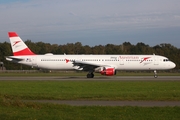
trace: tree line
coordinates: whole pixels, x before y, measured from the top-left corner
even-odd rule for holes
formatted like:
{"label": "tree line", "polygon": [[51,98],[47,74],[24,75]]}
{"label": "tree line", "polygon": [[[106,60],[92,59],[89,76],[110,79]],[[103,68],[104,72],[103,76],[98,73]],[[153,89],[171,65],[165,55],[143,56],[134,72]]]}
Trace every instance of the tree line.
{"label": "tree line", "polygon": [[[129,42],[125,42],[119,45],[112,44],[100,45],[92,46],[86,45],[82,45],[81,42],[72,43],[68,43],[63,45],[53,44],[41,42],[33,42],[30,40],[26,40],[25,42],[27,45],[34,53],[39,54],[53,53],[54,54],[100,54],[154,54],[165,56],[169,58],[171,60],[176,63],[176,69],[180,69],[180,48],[178,48],[170,44],[164,43],[157,45],[152,47],[144,43],[140,42],[135,45],[134,45]],[[12,54],[10,43],[6,42],[2,43],[0,43],[0,62],[3,62],[5,67],[9,70],[22,69],[31,69],[31,67],[25,66],[24,66],[10,62],[9,62],[5,60],[5,56],[11,56]]]}

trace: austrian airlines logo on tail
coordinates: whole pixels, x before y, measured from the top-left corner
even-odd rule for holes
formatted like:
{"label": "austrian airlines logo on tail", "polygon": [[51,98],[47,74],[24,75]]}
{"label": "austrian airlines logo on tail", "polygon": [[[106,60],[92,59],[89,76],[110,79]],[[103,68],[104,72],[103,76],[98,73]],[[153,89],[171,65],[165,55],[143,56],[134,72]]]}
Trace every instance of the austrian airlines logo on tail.
{"label": "austrian airlines logo on tail", "polygon": [[145,61],[150,58],[152,57],[145,57],[144,59],[143,57],[140,63],[144,62]]}
{"label": "austrian airlines logo on tail", "polygon": [[21,41],[15,41],[13,45],[14,46]]}

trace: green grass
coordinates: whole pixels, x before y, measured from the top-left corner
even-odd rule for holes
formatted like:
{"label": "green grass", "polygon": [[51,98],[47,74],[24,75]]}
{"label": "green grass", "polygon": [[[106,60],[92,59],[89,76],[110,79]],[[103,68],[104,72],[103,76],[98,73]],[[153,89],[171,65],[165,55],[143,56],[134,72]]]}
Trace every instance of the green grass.
{"label": "green grass", "polygon": [[5,96],[10,98],[27,99],[46,99],[67,100],[156,100],[165,101],[169,100],[172,101],[176,101],[180,100],[180,81],[72,81],[67,81],[63,80],[65,81],[0,81],[0,94],[1,96]]}
{"label": "green grass", "polygon": [[90,81],[54,81],[48,80],[50,81],[0,81],[0,119],[5,120],[29,119],[46,120],[62,119],[85,120],[83,119],[90,120],[94,119],[99,120],[129,120],[145,120],[179,120],[180,116],[180,107],[134,107],[126,106],[122,107],[118,106],[114,107],[108,106],[73,106],[52,104],[27,102],[23,102],[23,100],[51,99],[62,100],[147,100],[176,101],[180,101],[180,81]]}
{"label": "green grass", "polygon": [[92,119],[99,120],[179,120],[180,116],[180,107],[131,107],[127,106],[123,107],[97,106],[77,106],[59,105],[51,104],[31,103],[26,103],[18,101],[9,101],[1,97],[0,102],[0,118],[3,120],[15,120],[19,119],[38,120],[48,120],[65,119],[82,120],[86,119],[87,120],[94,120]]}

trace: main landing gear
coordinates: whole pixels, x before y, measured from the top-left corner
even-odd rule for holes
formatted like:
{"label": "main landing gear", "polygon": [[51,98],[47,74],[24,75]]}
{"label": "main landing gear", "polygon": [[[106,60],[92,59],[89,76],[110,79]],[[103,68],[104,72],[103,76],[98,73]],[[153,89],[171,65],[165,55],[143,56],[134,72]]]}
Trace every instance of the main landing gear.
{"label": "main landing gear", "polygon": [[93,78],[94,76],[93,72],[89,72],[87,75],[87,78]]}
{"label": "main landing gear", "polygon": [[157,72],[158,71],[154,70],[154,78],[157,78],[158,77]]}

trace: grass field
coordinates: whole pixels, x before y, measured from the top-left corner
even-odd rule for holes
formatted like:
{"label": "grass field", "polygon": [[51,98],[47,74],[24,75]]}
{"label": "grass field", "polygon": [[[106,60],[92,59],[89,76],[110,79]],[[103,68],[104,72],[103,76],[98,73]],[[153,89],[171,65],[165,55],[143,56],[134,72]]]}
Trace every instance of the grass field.
{"label": "grass field", "polygon": [[78,106],[58,105],[50,104],[24,103],[15,101],[13,102],[0,102],[0,118],[3,120],[15,120],[19,119],[36,120],[84,120],[179,120],[180,116],[180,107],[131,107],[127,106],[123,107],[113,107],[105,106],[107,107],[97,106]]}
{"label": "grass field", "polygon": [[178,81],[163,81],[165,82],[159,81],[72,81],[53,81],[49,80],[51,81],[0,81],[0,95],[4,95],[11,98],[16,97],[14,98],[23,99],[42,99],[75,100],[155,100],[159,100],[163,101],[167,100],[176,101],[180,100],[180,82]]}
{"label": "grass field", "polygon": [[[66,105],[46,104],[39,103],[23,102],[23,100],[35,100],[39,99],[60,100],[128,100],[132,101],[134,100],[138,100],[167,101],[180,101],[180,81],[102,81],[81,81],[65,81],[55,81],[51,80],[45,81],[20,81],[0,81],[0,119],[12,120],[23,119],[31,119],[35,120],[42,119],[52,120],[57,119],[90,120],[94,119],[99,120],[112,120],[110,119],[125,120],[129,119],[138,120],[145,120],[143,119],[152,120],[179,120],[180,116],[180,107],[134,107],[126,106],[122,107],[118,106],[117,107],[103,106],[70,106]],[[37,74],[31,73],[27,75],[20,74],[17,76],[28,76],[33,74],[36,76],[40,76],[45,74],[43,73]],[[57,73],[53,73],[54,75],[47,73],[53,76],[59,75]],[[77,73],[80,75],[83,73]],[[13,77],[13,74],[9,75]]]}

